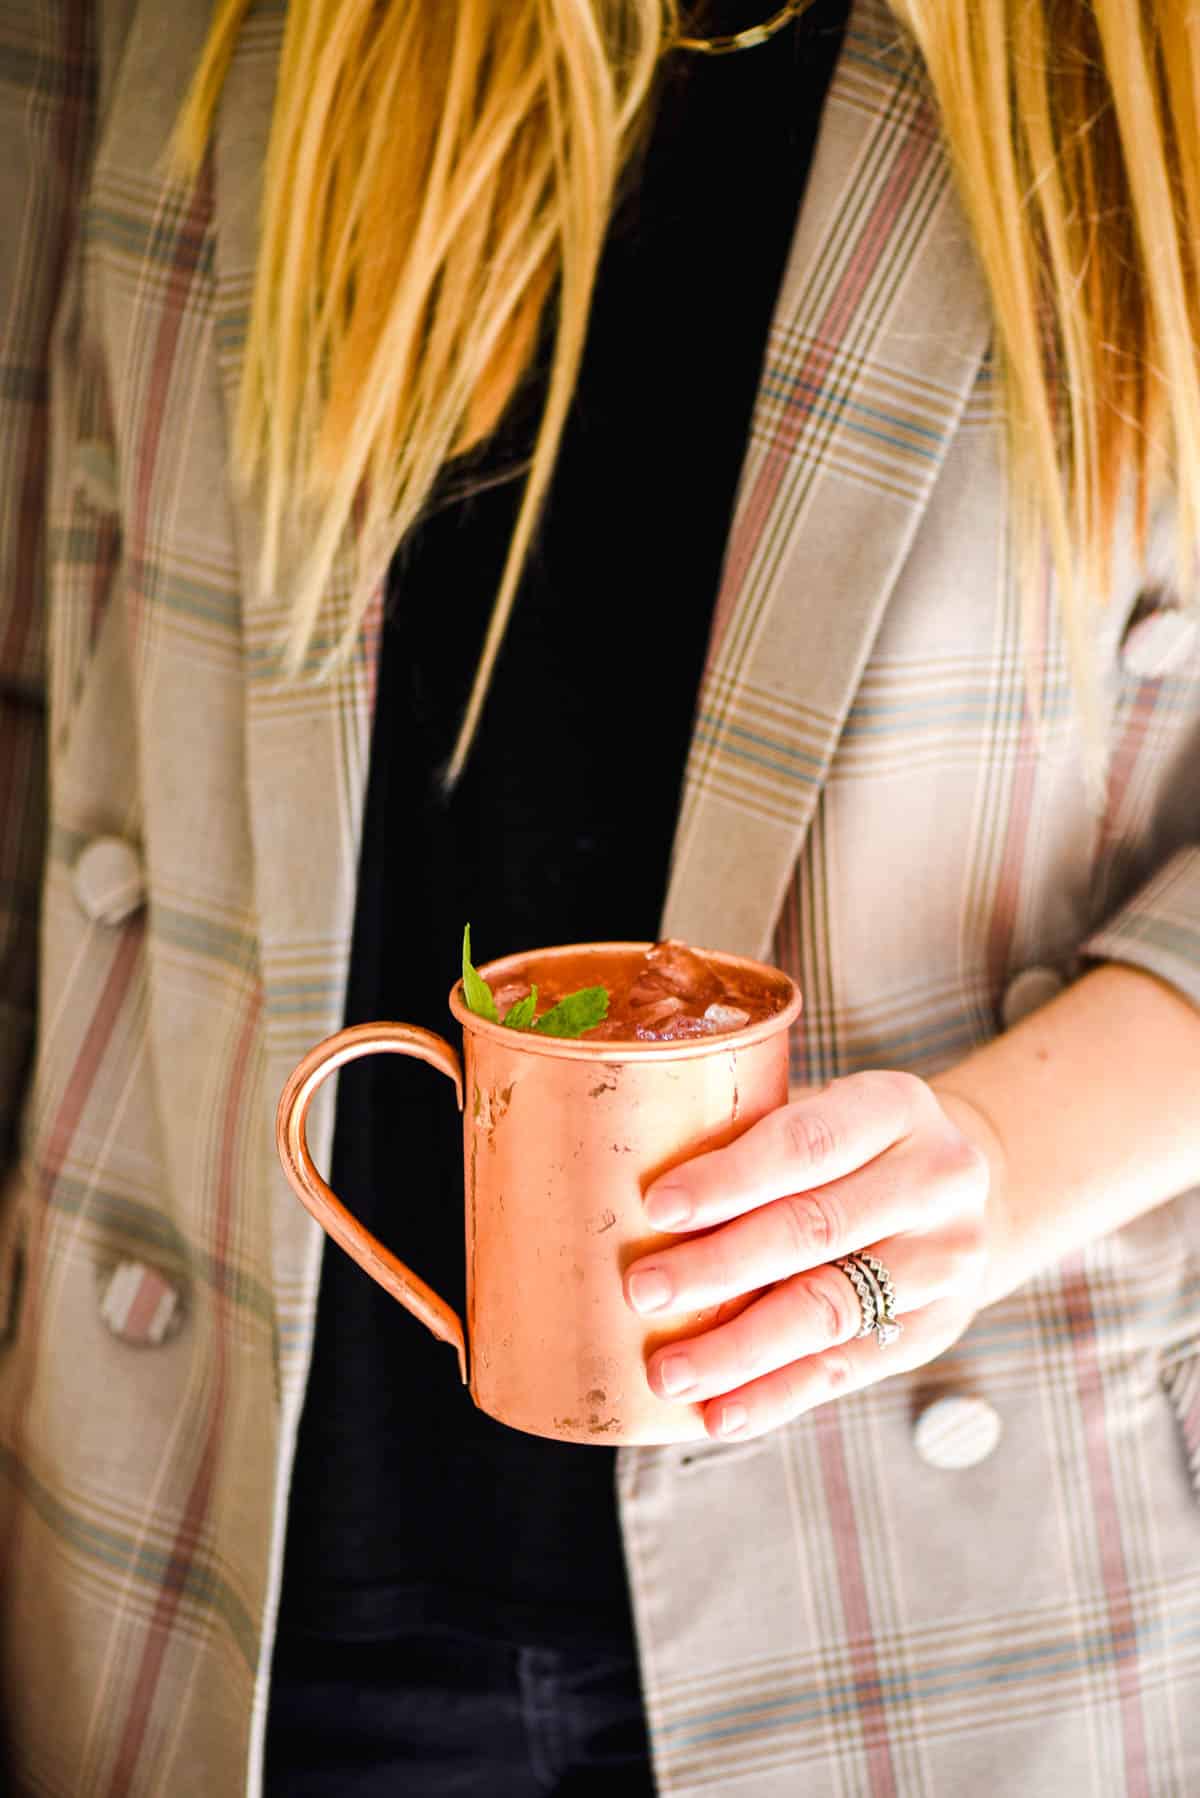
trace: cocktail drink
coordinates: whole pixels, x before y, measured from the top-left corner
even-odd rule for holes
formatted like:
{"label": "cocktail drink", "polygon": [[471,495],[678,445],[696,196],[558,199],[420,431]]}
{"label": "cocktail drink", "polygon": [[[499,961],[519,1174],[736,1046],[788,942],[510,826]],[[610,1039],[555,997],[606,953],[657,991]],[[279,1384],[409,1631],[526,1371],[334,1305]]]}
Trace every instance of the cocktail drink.
{"label": "cocktail drink", "polygon": [[493,987],[496,1006],[502,1015],[537,987],[535,1018],[542,1017],[570,993],[591,982],[606,988],[609,995],[605,1019],[583,1032],[589,1042],[680,1042],[728,1033],[777,1015],[791,996],[775,971],[761,969],[755,964],[715,957],[668,939],[642,950],[615,946],[603,953],[590,946],[574,958],[564,950],[507,960],[503,982]]}
{"label": "cocktail drink", "polygon": [[[658,1398],[645,1378],[646,1355],[667,1340],[691,1336],[717,1319],[716,1309],[671,1317],[667,1325],[638,1317],[625,1303],[620,1278],[628,1263],[668,1240],[648,1226],[642,1199],[647,1184],[681,1160],[727,1143],[787,1098],[787,1028],[800,1009],[800,994],[783,972],[745,959],[670,943],[599,943],[533,951],[473,969],[464,950],[464,977],[449,994],[450,1009],[463,1028],[464,1060],[439,1035],[407,1024],[386,1022],[350,1027],[309,1051],[283,1089],[276,1120],[282,1167],[297,1194],[331,1236],[379,1283],[454,1348],[475,1402],[492,1416],[522,1430],[577,1442],[661,1444],[705,1435],[700,1406]],[[467,1300],[466,1323],[408,1267],[349,1214],[314,1167],[304,1138],[307,1108],[320,1083],[347,1061],[377,1051],[416,1056],[453,1080],[463,1114]],[[396,1169],[397,1206],[411,1201],[400,1167]]]}

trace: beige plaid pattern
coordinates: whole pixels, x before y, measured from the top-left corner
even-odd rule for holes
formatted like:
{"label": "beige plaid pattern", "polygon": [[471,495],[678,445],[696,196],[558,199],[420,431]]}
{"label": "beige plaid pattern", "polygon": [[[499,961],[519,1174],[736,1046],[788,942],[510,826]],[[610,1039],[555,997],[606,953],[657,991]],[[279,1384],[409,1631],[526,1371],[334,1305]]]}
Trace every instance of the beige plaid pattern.
{"label": "beige plaid pattern", "polygon": [[[320,1243],[278,1173],[271,1136],[275,1097],[298,1054],[340,1023],[373,692],[375,616],[353,665],[327,685],[285,686],[275,671],[281,604],[249,596],[257,519],[231,491],[227,452],[282,9],[258,7],[243,33],[202,177],[184,193],[163,185],[160,154],[209,18],[192,0],[14,0],[0,11],[0,965],[0,1069],[18,1143],[0,1207],[0,1451],[3,1701],[19,1792],[183,1797],[257,1791],[284,1498],[310,1340]],[[880,0],[856,0],[772,330],[700,702],[665,923],[701,943],[773,953],[804,981],[807,1013],[794,1045],[797,1082],[883,1061],[930,1072],[995,1030],[997,1001],[1013,971],[1045,961],[1069,976],[1088,953],[1138,961],[1200,999],[1199,658],[1140,681],[1122,667],[1120,637],[1135,600],[1160,581],[1164,529],[1141,567],[1125,546],[1116,607],[1095,629],[1113,753],[1104,815],[1088,810],[1049,582],[1040,735],[1024,707],[986,309],[917,60]],[[620,1485],[659,1780],[664,1793],[956,1796],[961,1792],[1181,1795],[1200,1787],[1200,1571],[1197,1198],[1187,1195],[984,1314],[951,1356],[746,1448],[626,1452]],[[1000,1448],[978,1469],[938,1472],[913,1452],[912,1418],[932,1392],[985,1395],[1004,1422]],[[75,892],[79,856],[104,836],[136,847],[147,903],[117,923],[88,916]],[[329,593],[325,643],[345,601],[340,575]],[[328,1152],[328,1104],[313,1139]]]}

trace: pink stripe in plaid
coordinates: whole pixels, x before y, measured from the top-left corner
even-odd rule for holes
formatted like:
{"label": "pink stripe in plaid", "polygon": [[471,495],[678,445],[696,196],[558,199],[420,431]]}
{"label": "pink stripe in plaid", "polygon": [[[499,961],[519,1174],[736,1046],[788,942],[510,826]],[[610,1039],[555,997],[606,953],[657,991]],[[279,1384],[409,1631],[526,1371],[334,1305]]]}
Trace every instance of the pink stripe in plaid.
{"label": "pink stripe in plaid", "polygon": [[1104,917],[1109,909],[1108,895],[1116,869],[1115,854],[1122,842],[1122,815],[1125,799],[1135,779],[1142,754],[1151,736],[1159,703],[1160,679],[1141,680],[1130,704],[1124,726],[1110,762],[1098,860],[1101,882],[1093,915]]}
{"label": "pink stripe in plaid", "polygon": [[824,1406],[817,1415],[817,1429],[828,1516],[832,1520],[845,1634],[853,1674],[856,1704],[869,1767],[869,1788],[873,1798],[896,1798],[897,1787],[883,1701],[868,1592],[859,1544],[859,1534],[845,1461],[840,1420],[834,1406]]}
{"label": "pink stripe in plaid", "polygon": [[928,139],[934,128],[932,111],[924,101],[908,127],[909,134],[817,329],[812,349],[790,382],[796,398],[783,409],[779,427],[731,540],[728,566],[717,602],[709,659],[715,657],[783,479],[794,467],[795,447],[816,397],[824,392],[836,346],[843,347],[849,324],[876,269],[880,253],[887,247],[897,214],[907,200],[915,179],[929,169]]}
{"label": "pink stripe in plaid", "polygon": [[174,1289],[154,1268],[141,1267],[136,1288],[121,1324],[121,1332],[127,1340],[153,1342],[159,1339],[161,1332],[156,1326],[165,1301],[172,1297]]}
{"label": "pink stripe in plaid", "polygon": [[115,520],[105,520],[96,527],[95,559],[91,574],[90,615],[90,642],[94,647],[113,588],[113,576],[120,545],[120,532]]}
{"label": "pink stripe in plaid", "polygon": [[1109,1443],[1104,1390],[1096,1344],[1096,1322],[1089,1288],[1076,1257],[1064,1265],[1064,1299],[1071,1321],[1076,1377],[1091,1488],[1091,1510],[1095,1520],[1104,1585],[1108,1602],[1111,1663],[1115,1669],[1123,1726],[1125,1775],[1124,1798],[1150,1798],[1145,1725],[1138,1679],[1136,1634]]}
{"label": "pink stripe in plaid", "polygon": [[[1009,805],[995,891],[992,896],[987,943],[987,968],[991,995],[998,998],[1008,974],[1019,904],[1022,878],[1027,865],[1028,837],[1038,773],[1039,751],[1036,727],[1030,707],[1026,682],[1023,678],[1020,684],[1022,712],[1009,790]],[[1044,667],[1051,620],[1052,592],[1048,571],[1043,561],[1043,586],[1034,642],[1028,648],[1030,663],[1040,659]]]}

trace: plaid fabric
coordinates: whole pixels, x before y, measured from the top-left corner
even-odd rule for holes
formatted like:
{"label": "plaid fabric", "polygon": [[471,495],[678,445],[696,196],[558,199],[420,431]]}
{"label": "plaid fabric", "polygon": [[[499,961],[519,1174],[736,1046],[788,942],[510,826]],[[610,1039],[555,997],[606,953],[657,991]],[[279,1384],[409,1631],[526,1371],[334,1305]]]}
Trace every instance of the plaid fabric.
{"label": "plaid fabric", "polygon": [[[184,192],[163,185],[160,154],[209,20],[207,5],[17,0],[0,11],[1,287],[0,766],[19,783],[0,824],[0,912],[2,1066],[18,1068],[40,871],[35,727],[45,662],[50,748],[36,1059],[0,1220],[0,1509],[4,1562],[0,1665],[15,1784],[22,1793],[186,1798],[257,1790],[284,1504],[314,1311],[320,1240],[277,1169],[274,1100],[299,1053],[340,1022],[373,694],[377,612],[354,663],[329,683],[286,686],[276,674],[282,602],[248,596],[259,521],[230,488],[228,454],[282,9],[257,8],[243,32],[201,178]],[[1120,625],[1156,567],[1123,567],[1115,613],[1097,625],[1114,751],[1106,817],[1089,812],[1049,591],[1040,736],[1024,711],[984,304],[918,64],[880,0],[856,0],[772,333],[699,712],[666,923],[701,942],[776,952],[807,988],[797,1081],[882,1060],[930,1071],[989,1034],[1008,974],[1043,960],[1069,974],[1086,954],[1122,955],[1200,995],[1200,824],[1193,780],[1200,666],[1133,682],[1119,663]],[[814,1794],[1185,1793],[1200,1779],[1200,1515],[1194,1483],[1198,1202],[1188,1194],[987,1312],[949,1358],[752,1446],[624,1453],[621,1493],[660,1781],[668,1793]],[[1000,1448],[975,1470],[938,1472],[915,1454],[910,1424],[925,1396],[949,1388],[985,1395],[1004,1420]],[[72,882],[80,852],[101,837],[120,837],[143,858],[147,905],[117,926],[89,917]],[[173,1316],[162,1332],[130,1328],[149,1296]],[[346,601],[338,569],[324,618],[327,643]],[[316,1159],[329,1154],[328,1096],[312,1130]]]}
{"label": "plaid fabric", "polygon": [[[792,1044],[797,1086],[877,1065],[934,1073],[997,1031],[1005,986],[1024,968],[1046,966],[1069,978],[1095,956],[1149,968],[1200,1002],[1200,653],[1159,679],[1138,679],[1120,660],[1121,631],[1143,592],[1195,606],[1197,592],[1170,592],[1168,517],[1158,519],[1143,563],[1121,551],[1114,607],[1093,625],[1111,770],[1102,815],[1087,800],[1080,728],[1050,581],[1035,676],[1041,721],[1029,716],[1001,473],[1002,424],[982,317],[916,60],[872,7],[857,7],[772,340],[730,543],[718,624],[701,695],[667,918],[676,933],[768,955],[797,974],[807,1003]],[[957,1798],[960,1792],[1180,1795],[1200,1788],[1200,1511],[1195,1484],[1200,1202],[1193,1192],[992,1307],[937,1364],[826,1408],[758,1444],[625,1454],[621,1489],[662,1791]],[[1000,1446],[976,1468],[941,1471],[920,1457],[913,1428],[925,1405],[950,1392],[986,1400],[1002,1422]]]}

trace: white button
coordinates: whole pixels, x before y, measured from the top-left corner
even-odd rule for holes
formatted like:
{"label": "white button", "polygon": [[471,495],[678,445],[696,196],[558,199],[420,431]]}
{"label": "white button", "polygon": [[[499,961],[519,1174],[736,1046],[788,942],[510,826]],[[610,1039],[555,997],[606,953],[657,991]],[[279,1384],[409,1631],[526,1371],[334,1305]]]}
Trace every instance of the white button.
{"label": "white button", "polygon": [[74,450],[73,473],[75,490],[96,510],[110,512],[117,510],[119,505],[118,479],[115,458],[112,448],[100,439],[80,441]]}
{"label": "white button", "polygon": [[136,1346],[157,1346],[174,1334],[183,1320],[180,1290],[153,1267],[139,1261],[126,1260],[119,1263],[104,1282],[101,1299],[101,1315],[115,1335]]}
{"label": "white button", "polygon": [[1000,1438],[1002,1427],[999,1415],[984,1399],[948,1394],[936,1400],[922,1410],[914,1425],[914,1444],[921,1458],[933,1467],[949,1470],[965,1469],[980,1463],[992,1453]]}
{"label": "white button", "polygon": [[1018,973],[1010,982],[1003,995],[1001,1003],[1001,1017],[1005,1028],[1011,1028],[1022,1019],[1055,997],[1063,990],[1065,983],[1063,976],[1051,967],[1033,966]]}
{"label": "white button", "polygon": [[144,903],[146,892],[143,864],[136,850],[124,840],[113,837],[102,837],[94,840],[85,847],[75,863],[73,878],[75,895],[85,915],[96,922],[112,926],[119,925]]}
{"label": "white button", "polygon": [[1200,636],[1200,619],[1194,611],[1171,607],[1150,612],[1131,625],[1124,638],[1121,653],[1123,665],[1128,672],[1141,679],[1156,679],[1181,669],[1191,658]]}

